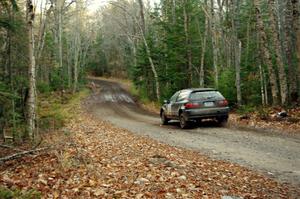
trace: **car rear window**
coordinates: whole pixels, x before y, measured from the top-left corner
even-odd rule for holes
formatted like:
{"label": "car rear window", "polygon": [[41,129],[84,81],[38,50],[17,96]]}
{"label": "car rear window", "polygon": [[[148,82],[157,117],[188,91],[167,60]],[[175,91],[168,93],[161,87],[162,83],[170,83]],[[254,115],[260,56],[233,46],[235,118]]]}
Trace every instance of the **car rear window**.
{"label": "car rear window", "polygon": [[199,100],[216,99],[222,99],[224,98],[220,92],[216,91],[198,91],[200,92],[195,92],[191,93],[190,98],[192,100]]}
{"label": "car rear window", "polygon": [[191,91],[181,91],[177,99],[177,101],[181,101],[187,99],[190,92]]}

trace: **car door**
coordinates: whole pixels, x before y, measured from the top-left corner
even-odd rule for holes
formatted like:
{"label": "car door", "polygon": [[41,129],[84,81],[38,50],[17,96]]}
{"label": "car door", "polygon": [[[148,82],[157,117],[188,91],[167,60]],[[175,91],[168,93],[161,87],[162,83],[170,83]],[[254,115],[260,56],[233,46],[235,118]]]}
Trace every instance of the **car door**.
{"label": "car door", "polygon": [[172,111],[172,107],[174,103],[175,103],[178,96],[180,92],[179,90],[178,92],[177,92],[170,98],[169,102],[166,107],[167,111],[167,116],[172,118],[173,116]]}
{"label": "car door", "polygon": [[181,91],[176,100],[177,101],[172,104],[172,108],[171,113],[172,111],[172,116],[176,118],[178,117],[179,110],[181,107],[183,103],[185,103],[189,95],[190,91],[184,90],[182,91]]}

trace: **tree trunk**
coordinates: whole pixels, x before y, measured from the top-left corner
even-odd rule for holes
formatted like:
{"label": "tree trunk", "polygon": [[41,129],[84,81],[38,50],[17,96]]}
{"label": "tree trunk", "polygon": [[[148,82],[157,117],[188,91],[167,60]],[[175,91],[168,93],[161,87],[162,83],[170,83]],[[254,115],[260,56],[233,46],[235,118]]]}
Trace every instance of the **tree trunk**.
{"label": "tree trunk", "polygon": [[264,106],[266,105],[266,101],[264,89],[264,77],[261,64],[259,64],[260,79],[260,87],[261,91],[262,105]]}
{"label": "tree trunk", "polygon": [[27,22],[28,34],[28,39],[29,43],[28,47],[29,65],[29,69],[28,73],[29,79],[29,89],[27,103],[27,131],[29,138],[33,141],[35,136],[36,116],[36,74],[34,50],[34,31],[33,33],[34,17],[35,17],[33,4],[31,0],[27,0],[26,11]]}
{"label": "tree trunk", "polygon": [[58,0],[59,4],[58,5],[58,48],[59,58],[58,56],[59,60],[59,69],[60,67],[63,72],[62,68],[63,66],[63,62],[62,45],[62,12],[63,4],[62,0]]}
{"label": "tree trunk", "polygon": [[200,87],[204,87],[204,74],[205,76],[204,66],[205,54],[206,50],[207,40],[209,27],[209,23],[208,19],[209,20],[207,16],[205,18],[205,31],[203,39],[202,48],[200,64],[200,68],[199,81]]}
{"label": "tree trunk", "polygon": [[268,92],[268,88],[266,78],[267,80],[266,75],[266,73],[264,69],[262,69],[264,81],[263,84],[264,82],[264,89],[265,101],[265,105],[269,105],[269,99]]}
{"label": "tree trunk", "polygon": [[55,31],[55,42],[57,45],[56,59],[58,63],[59,68],[61,69],[62,65],[62,12],[64,1],[65,0],[54,0],[54,7]]}
{"label": "tree trunk", "polygon": [[160,86],[158,78],[158,75],[152,59],[150,50],[147,42],[145,37],[144,36],[143,34],[142,37],[146,50],[147,55],[151,68],[152,71],[154,76],[156,88],[156,96],[158,101],[160,101]]}
{"label": "tree trunk", "polygon": [[239,25],[237,17],[238,14],[239,16],[239,1],[232,1],[232,6],[231,4],[232,10],[231,22],[232,24],[232,31],[234,54],[234,61],[236,77],[236,81],[235,82],[236,86],[237,98],[237,102],[238,106],[242,105],[241,83],[241,79],[240,75],[241,71],[241,58],[242,44],[238,37],[238,31]]}
{"label": "tree trunk", "polygon": [[265,32],[264,25],[261,14],[260,7],[260,0],[254,0],[254,5],[256,10],[257,24],[258,32],[260,36],[260,45],[264,61],[268,68],[270,79],[271,91],[273,103],[273,105],[277,105],[279,104],[278,91],[277,79],[275,71],[273,67],[271,54],[267,46],[267,36]]}
{"label": "tree trunk", "polygon": [[235,47],[235,64],[236,80],[236,84],[237,98],[237,102],[238,106],[242,105],[242,101],[241,86],[241,79],[240,74],[241,68],[240,70],[241,56],[242,45],[241,41],[236,38],[237,42],[236,40],[237,45]]}
{"label": "tree trunk", "polygon": [[80,57],[82,48],[81,47],[81,33],[82,23],[81,18],[82,6],[82,2],[81,0],[77,0],[76,3],[76,12],[75,17],[76,19],[75,24],[74,41],[74,61],[73,78],[74,82],[73,83],[73,92],[74,94],[77,90],[78,86],[78,80],[80,64]]}
{"label": "tree trunk", "polygon": [[285,7],[285,21],[284,26],[285,24],[284,30],[285,28],[284,34],[285,32],[284,39],[284,49],[286,58],[286,62],[288,66],[289,93],[290,93],[289,99],[291,103],[292,102],[296,100],[294,99],[297,94],[297,82],[296,71],[295,66],[293,62],[293,38],[292,40],[293,34],[293,7],[291,1],[292,0],[286,0]]}
{"label": "tree trunk", "polygon": [[274,48],[276,56],[276,62],[278,67],[279,73],[280,88],[281,102],[283,105],[287,103],[288,91],[287,85],[287,81],[284,63],[283,64],[283,59],[281,49],[281,44],[279,38],[279,34],[277,30],[276,22],[276,18],[275,1],[273,0],[268,0],[269,5],[270,23],[271,32],[274,45]]}
{"label": "tree trunk", "polygon": [[145,24],[144,9],[144,7],[143,0],[137,0],[139,1],[140,11],[141,25],[141,26],[142,29],[144,36],[146,31]]}
{"label": "tree trunk", "polygon": [[214,0],[211,0],[210,18],[210,27],[212,38],[213,56],[214,73],[215,87],[218,88],[219,86],[219,77],[218,66],[219,62],[218,55],[217,38],[217,36],[215,24],[214,4]]}
{"label": "tree trunk", "polygon": [[156,92],[156,97],[159,102],[160,100],[160,86],[157,72],[151,56],[151,52],[146,39],[145,32],[145,26],[144,17],[144,13],[142,8],[144,7],[143,4],[142,0],[139,0],[140,7],[140,11],[142,22],[140,25],[139,21],[135,20],[140,30],[143,42],[146,49],[147,56],[149,61],[152,72],[155,80]]}
{"label": "tree trunk", "polygon": [[[296,83],[296,89],[293,95],[294,101],[297,102],[300,98],[300,84],[299,86],[300,80],[300,18],[300,10],[299,0],[292,0],[293,14],[293,25],[295,36],[295,49],[297,61],[297,66],[295,69],[297,75],[295,75]],[[298,91],[297,89],[298,86]]]}
{"label": "tree trunk", "polygon": [[[47,75],[44,70],[48,66],[40,66],[40,61],[44,47],[45,43],[46,34],[47,22],[52,9],[52,4],[51,6],[48,10],[47,9],[45,14],[41,13],[41,19],[39,31],[37,43],[35,51],[36,63],[36,70],[39,71],[40,74],[39,79],[43,81],[48,83],[49,78],[45,78],[46,74]],[[48,0],[46,0],[45,6],[46,4],[47,6]],[[41,8],[42,10],[42,5]],[[45,15],[44,17],[42,16]]]}
{"label": "tree trunk", "polygon": [[78,86],[78,76],[79,60],[78,61],[79,57],[79,52],[78,45],[79,41],[78,36],[74,36],[76,37],[75,40],[75,46],[76,46],[74,50],[75,50],[74,57],[74,63],[73,78],[74,82],[73,83],[73,92],[74,94],[77,90]]}
{"label": "tree trunk", "polygon": [[183,6],[184,24],[185,39],[186,51],[187,58],[188,80],[188,86],[192,86],[192,53],[190,44],[189,27],[189,22],[190,18],[186,10],[187,3],[186,0],[183,0],[184,5]]}
{"label": "tree trunk", "polygon": [[172,0],[172,21],[173,25],[176,24],[176,0]]}

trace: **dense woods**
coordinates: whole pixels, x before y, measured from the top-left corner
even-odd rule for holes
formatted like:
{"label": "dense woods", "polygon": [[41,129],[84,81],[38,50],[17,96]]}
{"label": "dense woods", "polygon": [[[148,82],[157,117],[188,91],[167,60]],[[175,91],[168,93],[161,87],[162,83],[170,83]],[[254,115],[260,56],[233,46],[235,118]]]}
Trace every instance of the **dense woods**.
{"label": "dense woods", "polygon": [[257,0],[253,1],[247,0],[240,1],[236,0],[204,0],[200,1],[188,0],[164,0],[152,7],[147,1],[119,1],[112,2],[100,10],[101,16],[99,20],[100,27],[97,33],[99,38],[91,50],[93,58],[95,53],[101,51],[101,57],[96,64],[95,59],[91,59],[90,67],[94,68],[98,75],[127,76],[132,79],[142,95],[153,100],[167,98],[176,90],[188,87],[215,87],[222,91],[232,104],[243,105],[287,105],[296,104],[299,94],[299,1]]}
{"label": "dense woods", "polygon": [[33,140],[37,133],[40,119],[37,113],[40,94],[54,92],[62,94],[77,92],[84,79],[85,75],[89,72],[95,75],[129,78],[133,81],[141,97],[156,101],[161,101],[169,97],[176,90],[188,87],[213,87],[219,89],[233,105],[258,106],[262,105],[295,106],[299,105],[300,85],[300,4],[298,0],[164,0],[156,3],[140,0],[122,0],[110,1],[96,12],[88,10],[88,0],[54,0],[34,1],[0,0],[0,129],[3,136],[10,135],[15,139],[26,137]]}
{"label": "dense woods", "polygon": [[38,132],[40,120],[39,116],[37,112],[39,104],[39,95],[45,93],[51,94],[52,90],[63,95],[68,92],[76,92],[83,81],[84,67],[86,64],[86,56],[93,37],[92,21],[86,19],[89,18],[84,1],[51,0],[39,1],[39,5],[34,5],[32,0],[23,1],[9,0],[2,0],[0,4],[0,80],[0,126],[1,134],[6,138],[12,138],[17,141],[23,138],[28,138],[33,141]]}

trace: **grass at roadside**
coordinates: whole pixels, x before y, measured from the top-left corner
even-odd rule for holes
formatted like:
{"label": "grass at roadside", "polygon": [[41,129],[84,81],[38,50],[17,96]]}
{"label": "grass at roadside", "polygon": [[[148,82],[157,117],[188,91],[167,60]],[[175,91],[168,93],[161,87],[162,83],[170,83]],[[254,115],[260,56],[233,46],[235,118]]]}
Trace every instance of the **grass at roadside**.
{"label": "grass at roadside", "polygon": [[[71,120],[77,117],[80,109],[80,105],[82,100],[89,95],[90,91],[86,88],[75,94],[67,93],[62,94],[58,92],[54,92],[46,94],[39,95],[39,104],[38,108],[39,124],[39,128],[43,131],[47,130],[52,132],[66,124]],[[41,198],[41,190],[37,191],[34,189],[29,188],[24,190],[20,187],[3,187],[0,182],[0,198],[7,199],[15,198],[24,199],[34,199]],[[1,156],[5,156],[16,152],[6,149],[6,151],[1,153]],[[32,147],[29,145],[23,145],[18,147],[26,151],[28,147]],[[56,144],[51,141],[52,137],[50,140],[50,145]],[[47,135],[53,136],[56,133],[52,133]],[[59,141],[61,136],[57,136]],[[24,157],[25,162],[26,161],[26,157]]]}
{"label": "grass at roadside", "polygon": [[4,187],[0,187],[0,198],[3,199],[11,199],[15,198],[20,199],[36,199],[41,198],[41,193],[35,190],[32,190],[22,191],[19,189],[13,189],[11,190]]}
{"label": "grass at roadside", "polygon": [[152,101],[144,95],[140,93],[140,91],[136,88],[132,82],[129,82],[129,90],[128,90],[132,96],[133,95],[136,98],[142,107],[147,110],[154,113],[159,113],[160,105],[160,103],[158,102]]}
{"label": "grass at roadside", "polygon": [[75,94],[67,93],[61,94],[63,93],[54,93],[42,95],[39,98],[39,107],[38,112],[40,124],[40,129],[56,129],[61,127],[71,119],[77,115],[78,111],[78,106],[79,108],[81,103],[82,99],[89,95],[90,91],[86,87],[79,92]]}

